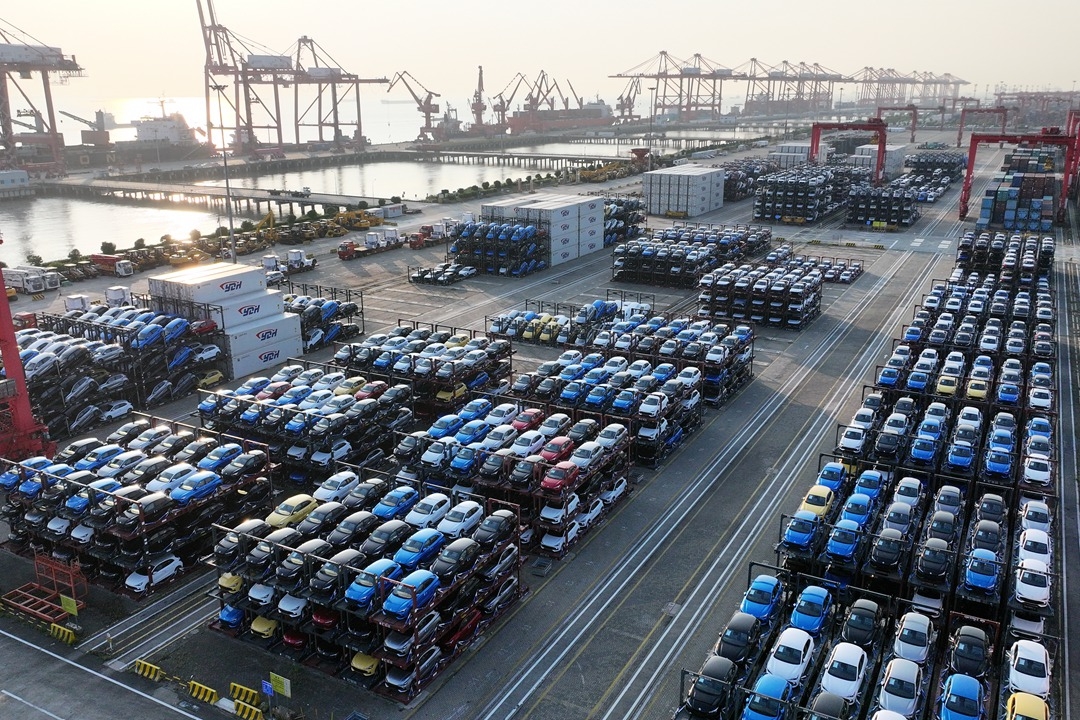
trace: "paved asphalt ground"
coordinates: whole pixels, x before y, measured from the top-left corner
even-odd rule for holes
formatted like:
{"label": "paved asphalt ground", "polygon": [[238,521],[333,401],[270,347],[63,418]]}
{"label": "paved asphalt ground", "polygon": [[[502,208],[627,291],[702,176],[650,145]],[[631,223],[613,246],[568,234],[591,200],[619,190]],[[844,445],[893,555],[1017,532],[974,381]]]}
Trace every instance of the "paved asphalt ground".
{"label": "paved asphalt ground", "polygon": [[[199,606],[201,585],[190,586],[161,622],[116,631],[115,642],[126,650],[141,651],[143,635],[156,635],[144,654],[183,682],[192,677],[223,692],[232,681],[255,687],[272,671],[292,678],[294,698],[284,705],[305,711],[307,718],[341,718],[354,709],[371,718],[666,718],[678,706],[680,669],[696,669],[746,587],[748,561],[771,562],[781,513],[792,511],[814,474],[819,454],[833,448],[836,421],[848,416],[901,324],[933,280],[947,277],[961,224],[956,221],[957,187],[929,210],[914,232],[871,237],[841,229],[836,221],[808,229],[777,227],[774,232],[798,244],[796,252],[862,260],[868,271],[851,286],[826,286],[823,315],[801,334],[764,328],[756,344],[755,381],[721,411],[709,410],[702,428],[657,471],[644,471],[630,498],[545,576],[522,571],[532,591],[406,709],[261,649],[207,630],[206,623],[175,620],[217,611],[214,601]],[[321,269],[298,279],[338,287],[363,287],[369,334],[406,318],[480,329],[484,317],[532,298],[580,304],[611,286],[656,293],[658,309],[674,303],[685,294],[610,283],[610,256],[603,254],[523,280],[481,277],[447,288],[408,285],[406,267],[441,261],[442,250],[397,251],[346,264],[329,255],[337,240],[324,239],[315,243]],[[153,683],[103,663],[108,648],[94,641],[94,655],[60,645],[11,618],[0,618],[0,720],[214,717],[219,711],[183,701],[175,683]],[[1069,680],[1080,656],[1064,629],[1080,609],[1069,582],[1078,583],[1077,457],[1074,445],[1062,443],[1061,596],[1067,599],[1056,626],[1064,641],[1053,673]],[[1060,243],[1056,273],[1060,318],[1070,318],[1059,334],[1060,438],[1076,438],[1073,403],[1080,372],[1073,360],[1080,289],[1075,245]],[[132,609],[131,605],[97,592],[82,620],[86,638]],[[0,588],[8,590],[28,574],[26,561],[0,554]],[[747,223],[749,202],[740,202],[702,220]],[[473,208],[433,206],[408,220],[412,226]],[[526,369],[554,352],[525,346],[514,362]],[[979,168],[987,173],[1001,164],[1003,151],[993,148],[980,153]],[[192,410],[191,400],[161,409],[162,417],[180,417]],[[1067,681],[1068,693],[1056,716],[1067,718],[1078,691]],[[100,279],[77,290],[94,295],[113,283]],[[181,636],[153,652],[153,647],[179,632]],[[985,173],[972,196],[980,195]]]}

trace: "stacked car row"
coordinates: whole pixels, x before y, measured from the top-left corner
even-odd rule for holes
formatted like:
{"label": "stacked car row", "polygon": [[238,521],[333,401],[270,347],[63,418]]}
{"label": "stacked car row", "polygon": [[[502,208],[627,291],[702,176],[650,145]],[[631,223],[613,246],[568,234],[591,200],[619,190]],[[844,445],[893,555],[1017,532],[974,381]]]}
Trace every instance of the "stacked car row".
{"label": "stacked car row", "polygon": [[286,311],[300,316],[304,353],[310,352],[329,346],[333,343],[345,341],[361,333],[361,328],[348,320],[360,314],[359,304],[349,301],[343,302],[323,297],[314,297],[289,293],[282,297]]}
{"label": "stacked car row", "polygon": [[517,224],[510,222],[466,222],[458,225],[451,232],[452,242],[449,251],[461,265],[473,266],[489,274],[511,275],[519,277],[547,269],[551,260],[551,241],[548,231],[533,224]]}
{"label": "stacked car row", "polygon": [[455,263],[442,263],[428,268],[423,267],[407,268],[407,275],[409,282],[419,284],[448,285],[473,277],[478,273],[475,266]]}
{"label": "stacked car row", "polygon": [[622,300],[603,300],[597,299],[578,308],[566,304],[525,300],[525,310],[514,310],[485,319],[490,334],[519,341],[581,347],[592,341],[600,331],[613,327],[615,323],[634,318],[645,317],[651,310],[651,303]]}
{"label": "stacked car row", "polygon": [[870,228],[876,230],[896,230],[902,227],[910,227],[920,219],[921,213],[918,202],[936,202],[938,195],[937,188],[932,190],[920,189],[906,189],[899,187],[875,187],[869,184],[862,184],[851,187],[848,194],[848,210],[845,220],[846,224]]}
{"label": "stacked car row", "polygon": [[[1054,237],[1029,235],[1025,238],[1014,234],[1008,241],[1004,233],[995,233],[992,239],[989,233],[981,233],[976,237],[974,232],[967,232],[958,242],[956,266],[965,270],[1000,273],[1003,281],[1012,282],[1016,280],[1029,287],[1033,285],[1036,271],[1045,271],[1051,266],[1055,252]],[[1006,263],[1007,252],[1009,256]]]}
{"label": "stacked car row", "polygon": [[771,239],[771,230],[742,226],[717,228],[688,226],[655,232],[651,240],[641,240],[618,245],[613,251],[613,280],[665,286],[691,287],[706,273],[722,262],[730,262],[764,251]]}
{"label": "stacked car row", "polygon": [[904,165],[918,173],[946,174],[952,177],[957,177],[963,173],[967,163],[966,155],[960,153],[938,152],[926,152],[905,156]]}
{"label": "stacked car row", "polygon": [[122,588],[141,597],[174,577],[206,549],[211,522],[233,522],[244,514],[259,510],[269,499],[269,482],[259,475],[269,471],[266,453],[212,437],[199,437],[174,425],[152,425],[146,418],[127,423],[103,441],[93,438],[75,441],[51,459],[37,456],[10,467],[0,477],[0,486],[8,492],[3,514],[10,527],[9,540],[64,560],[78,559],[82,569],[111,587],[127,576]]}
{"label": "stacked car row", "polygon": [[765,220],[789,224],[809,224],[822,220],[847,206],[849,187],[855,179],[866,178],[865,168],[837,167],[824,168],[807,168],[781,172],[761,178],[755,194],[753,220]]}
{"label": "stacked car row", "polygon": [[298,661],[314,656],[328,663],[328,669],[406,703],[526,590],[519,582],[518,518],[506,508],[486,514],[478,502],[466,501],[453,505],[444,493],[432,493],[423,498],[409,484],[394,488],[378,478],[361,482],[355,473],[343,470],[327,479],[312,495],[298,495],[284,501],[264,520],[248,520],[227,531],[214,548],[213,563],[219,570],[218,595],[223,605],[212,627],[278,650]]}
{"label": "stacked car row", "polygon": [[212,334],[217,326],[188,323],[185,319],[124,306],[112,308],[96,306],[77,317],[44,314],[38,317],[38,327],[22,329],[17,334],[32,404],[54,438],[64,438],[125,415],[136,406],[146,408],[185,396],[200,387],[209,387],[225,379],[219,368],[222,353]]}

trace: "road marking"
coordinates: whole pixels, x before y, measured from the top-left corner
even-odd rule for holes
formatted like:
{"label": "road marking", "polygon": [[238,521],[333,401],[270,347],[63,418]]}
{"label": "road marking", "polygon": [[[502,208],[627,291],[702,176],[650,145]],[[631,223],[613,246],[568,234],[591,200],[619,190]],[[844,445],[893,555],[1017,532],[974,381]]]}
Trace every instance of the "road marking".
{"label": "road marking", "polygon": [[48,656],[77,670],[81,671],[136,695],[171,711],[177,715],[194,720],[203,720],[198,716],[194,715],[108,676],[94,670],[16,636],[6,631],[0,630],[0,636],[5,637],[28,648]]}
{"label": "road marking", "polygon": [[924,238],[915,238],[915,239],[911,241],[910,245],[912,246],[910,247],[918,247],[922,245],[924,241]]}
{"label": "road marking", "polygon": [[[1067,428],[1059,428],[1059,432],[1065,430],[1069,432],[1068,437],[1075,437],[1076,430],[1075,417],[1075,403],[1073,397],[1074,388],[1070,387],[1073,375],[1071,343],[1061,343],[1064,357],[1059,358],[1058,397],[1063,399],[1067,404],[1068,412],[1061,415],[1062,420],[1068,418]],[[1059,542],[1062,549],[1061,563],[1062,628],[1070,628],[1069,613],[1069,596],[1067,575],[1068,561],[1068,544],[1063,512],[1061,526],[1058,531],[1060,536]],[[1068,310],[1068,268],[1057,277],[1058,293],[1058,318]],[[1070,678],[1071,633],[1063,632],[1065,647],[1063,654],[1064,677]],[[1065,712],[1063,717],[1071,717],[1071,688],[1067,682],[1063,689]],[[1058,496],[1064,502],[1066,486],[1064,469],[1059,466],[1058,479]],[[1077,450],[1074,442],[1072,452],[1070,478],[1075,477],[1077,465]],[[1080,504],[1074,504],[1074,525],[1080,530]],[[1078,277],[1076,292],[1080,292],[1080,277]],[[1057,506],[1061,510],[1066,503],[1060,501]]]}
{"label": "road marking", "polygon": [[951,241],[946,239],[940,242],[938,246],[938,250],[948,250],[951,245]]}
{"label": "road marking", "polygon": [[12,693],[6,690],[0,690],[0,694],[9,697],[55,720],[65,720],[65,719]]}

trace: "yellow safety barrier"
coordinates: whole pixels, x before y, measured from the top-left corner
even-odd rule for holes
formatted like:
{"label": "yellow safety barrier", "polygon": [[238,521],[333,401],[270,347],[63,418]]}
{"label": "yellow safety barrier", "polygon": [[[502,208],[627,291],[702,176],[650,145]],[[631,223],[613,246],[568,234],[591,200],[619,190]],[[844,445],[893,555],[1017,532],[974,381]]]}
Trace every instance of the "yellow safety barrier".
{"label": "yellow safety barrier", "polygon": [[230,684],[229,692],[232,699],[241,701],[248,704],[257,705],[260,703],[260,691],[234,682]]}
{"label": "yellow safety barrier", "polygon": [[134,664],[135,670],[138,675],[145,677],[153,681],[160,681],[165,675],[165,671],[160,667],[141,659],[137,659]]}
{"label": "yellow safety barrier", "polygon": [[262,710],[255,706],[239,700],[234,700],[234,714],[246,720],[264,720],[264,715]]}
{"label": "yellow safety barrier", "polygon": [[210,687],[194,681],[189,681],[188,686],[189,694],[194,698],[210,704],[216,704],[220,698],[217,691]]}
{"label": "yellow safety barrier", "polygon": [[76,639],[75,633],[71,629],[55,623],[51,623],[49,629],[49,634],[54,638],[66,644],[70,645],[74,643]]}
{"label": "yellow safety barrier", "polygon": [[32,299],[35,300],[43,300],[46,296],[42,293],[35,293],[33,294],[32,295]]}
{"label": "yellow safety barrier", "polygon": [[881,250],[885,249],[885,246],[884,245],[879,243],[874,245],[874,249],[878,249]]}
{"label": "yellow safety barrier", "polygon": [[856,243],[852,242],[846,242],[845,245],[847,247],[855,247],[857,246]]}

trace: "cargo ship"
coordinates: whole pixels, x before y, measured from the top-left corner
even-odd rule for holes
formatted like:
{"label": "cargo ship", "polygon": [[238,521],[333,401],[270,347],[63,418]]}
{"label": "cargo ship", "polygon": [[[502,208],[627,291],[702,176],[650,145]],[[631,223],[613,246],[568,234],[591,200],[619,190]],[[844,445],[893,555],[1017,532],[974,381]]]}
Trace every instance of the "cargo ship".
{"label": "cargo ship", "polygon": [[557,130],[610,126],[614,124],[616,119],[609,105],[600,100],[585,103],[579,108],[554,109],[550,110],[517,111],[508,116],[508,123],[512,134],[518,135],[530,132],[541,133]]}

